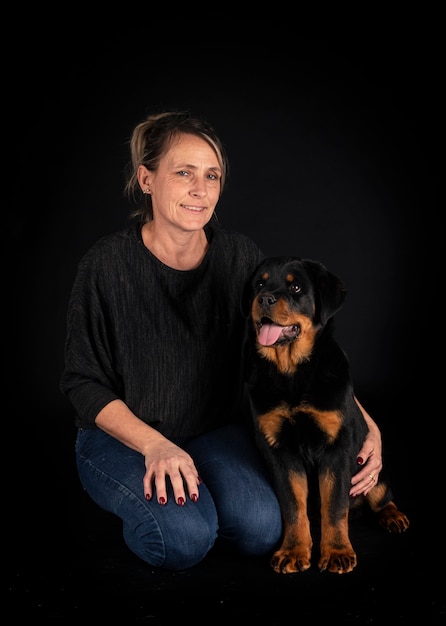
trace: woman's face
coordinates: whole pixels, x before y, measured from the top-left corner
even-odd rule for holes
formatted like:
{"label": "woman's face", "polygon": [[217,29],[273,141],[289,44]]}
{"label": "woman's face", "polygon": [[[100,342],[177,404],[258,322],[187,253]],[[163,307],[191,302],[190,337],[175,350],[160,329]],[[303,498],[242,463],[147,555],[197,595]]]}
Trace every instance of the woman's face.
{"label": "woman's face", "polygon": [[161,159],[157,172],[147,172],[147,182],[150,186],[152,199],[153,215],[158,225],[163,223],[176,226],[184,230],[192,231],[201,229],[211,218],[220,195],[221,181],[221,168],[216,154],[206,141],[193,135],[182,134],[174,142],[168,151]]}

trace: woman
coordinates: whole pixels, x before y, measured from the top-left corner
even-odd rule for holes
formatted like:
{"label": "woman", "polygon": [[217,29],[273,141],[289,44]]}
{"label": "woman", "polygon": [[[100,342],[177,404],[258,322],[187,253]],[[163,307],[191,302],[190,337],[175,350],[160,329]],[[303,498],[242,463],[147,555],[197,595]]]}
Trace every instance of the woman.
{"label": "woman", "polygon": [[[132,222],[124,231],[103,237],[86,254],[79,265],[68,308],[65,366],[60,385],[75,409],[77,426],[76,455],[79,478],[85,490],[98,505],[122,519],[124,539],[130,549],[149,565],[176,570],[188,568],[200,562],[217,542],[245,555],[265,555],[273,551],[281,539],[282,525],[278,502],[250,432],[244,409],[241,354],[244,321],[240,312],[240,296],[245,281],[263,255],[249,237],[221,229],[214,214],[229,168],[222,143],[208,123],[182,112],[167,112],[150,116],[135,127],[131,140],[131,165],[126,190],[137,206]],[[361,406],[370,430],[357,460],[364,465],[352,480],[351,496],[367,493],[382,467],[380,431]]]}

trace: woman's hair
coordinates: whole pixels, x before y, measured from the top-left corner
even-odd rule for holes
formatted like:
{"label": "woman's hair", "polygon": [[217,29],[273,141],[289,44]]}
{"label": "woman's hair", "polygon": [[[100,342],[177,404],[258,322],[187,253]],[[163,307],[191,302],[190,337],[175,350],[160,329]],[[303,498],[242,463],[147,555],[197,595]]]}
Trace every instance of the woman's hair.
{"label": "woman's hair", "polygon": [[220,195],[223,191],[228,174],[229,166],[224,147],[222,143],[212,127],[204,120],[194,117],[187,111],[168,111],[163,113],[151,114],[134,128],[130,141],[131,160],[127,168],[127,181],[125,187],[125,192],[128,197],[137,207],[132,213],[130,217],[138,217],[143,222],[151,221],[153,217],[152,199],[150,194],[143,194],[138,181],[138,168],[142,165],[151,171],[156,171],[161,158],[170,148],[174,139],[180,134],[190,134],[204,139],[215,152],[222,172],[221,178]]}

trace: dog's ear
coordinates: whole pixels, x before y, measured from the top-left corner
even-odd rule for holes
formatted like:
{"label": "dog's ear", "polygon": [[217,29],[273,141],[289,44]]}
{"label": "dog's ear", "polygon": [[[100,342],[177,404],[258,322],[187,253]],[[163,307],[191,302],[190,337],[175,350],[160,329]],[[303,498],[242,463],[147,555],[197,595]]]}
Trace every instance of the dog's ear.
{"label": "dog's ear", "polygon": [[346,289],[339,277],[332,273],[320,262],[308,259],[303,259],[302,263],[305,269],[308,273],[312,281],[314,287],[316,299],[316,322],[324,325],[342,306],[345,300],[347,293]]}

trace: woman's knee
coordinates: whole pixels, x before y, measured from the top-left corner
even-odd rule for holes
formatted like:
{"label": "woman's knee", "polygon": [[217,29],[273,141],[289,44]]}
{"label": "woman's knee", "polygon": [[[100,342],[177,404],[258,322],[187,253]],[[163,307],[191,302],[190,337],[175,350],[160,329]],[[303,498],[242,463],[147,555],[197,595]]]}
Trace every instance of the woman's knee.
{"label": "woman's knee", "polygon": [[244,509],[237,508],[233,510],[231,521],[221,525],[219,536],[221,543],[229,545],[241,554],[253,556],[262,556],[267,554],[276,549],[280,542],[282,535],[282,519],[278,505],[262,508],[259,501],[259,506],[252,506],[248,509]]}
{"label": "woman's knee", "polygon": [[190,568],[201,562],[215,543],[217,535],[217,528],[204,523],[196,524],[174,524],[161,527],[150,524],[150,529],[147,524],[141,523],[136,525],[123,524],[123,537],[130,550],[145,562],[155,567],[173,570],[182,570]]}

